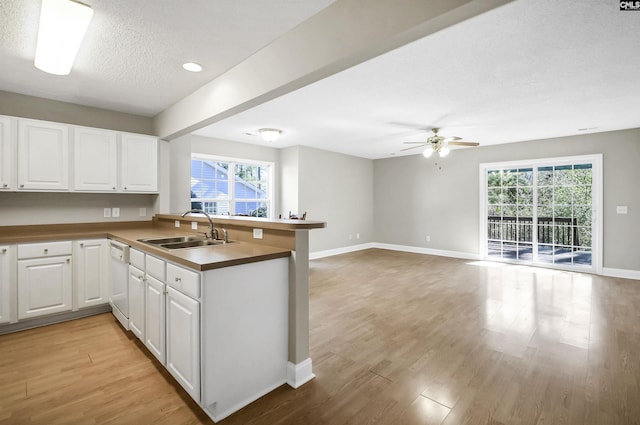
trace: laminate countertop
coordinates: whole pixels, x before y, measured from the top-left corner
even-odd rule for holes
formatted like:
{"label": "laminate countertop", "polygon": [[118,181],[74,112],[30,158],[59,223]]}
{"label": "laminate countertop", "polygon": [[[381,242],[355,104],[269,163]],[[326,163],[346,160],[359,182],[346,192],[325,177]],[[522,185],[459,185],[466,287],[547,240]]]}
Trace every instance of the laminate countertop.
{"label": "laminate countertop", "polygon": [[80,225],[52,226],[48,230],[32,231],[28,229],[6,228],[0,230],[0,244],[15,244],[64,240],[69,240],[99,238],[107,238],[121,242],[150,254],[198,271],[203,271],[291,256],[291,251],[287,249],[242,241],[235,241],[227,244],[172,250],[168,250],[138,241],[142,239],[192,235],[196,233],[178,229],[174,230],[164,227],[155,227],[145,222],[138,225],[118,226],[86,226]]}

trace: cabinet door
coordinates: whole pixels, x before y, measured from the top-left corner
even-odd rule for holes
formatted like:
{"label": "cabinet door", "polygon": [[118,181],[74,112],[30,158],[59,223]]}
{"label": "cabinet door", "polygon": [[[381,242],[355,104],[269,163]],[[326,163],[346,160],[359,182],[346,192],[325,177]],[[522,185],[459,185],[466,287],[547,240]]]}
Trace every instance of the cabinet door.
{"label": "cabinet door", "polygon": [[121,135],[121,182],[122,190],[126,192],[158,192],[158,187],[157,183],[158,177],[158,140],[154,137],[127,133]]}
{"label": "cabinet door", "polygon": [[107,240],[81,240],[75,242],[74,259],[76,294],[77,308],[83,308],[98,305],[107,304],[109,301],[108,286],[108,275]]}
{"label": "cabinet door", "polygon": [[105,191],[114,192],[117,188],[117,133],[112,131],[92,128],[74,127],[74,189],[80,191]]}
{"label": "cabinet door", "polygon": [[18,319],[24,319],[66,311],[70,311],[72,307],[72,287],[71,256],[39,258],[18,261]]}
{"label": "cabinet door", "polygon": [[144,342],[144,331],[145,327],[144,323],[145,315],[145,283],[144,272],[133,266],[129,266],[129,328],[140,340]]}
{"label": "cabinet door", "polygon": [[10,255],[10,246],[0,246],[0,323],[7,323],[11,321],[11,307],[15,300],[15,294],[12,290],[10,268],[12,263],[12,259]]}
{"label": "cabinet door", "polygon": [[16,172],[16,146],[15,119],[10,117],[0,116],[0,190],[15,190]]}
{"label": "cabinet door", "polygon": [[69,146],[68,133],[68,126],[60,124],[31,120],[22,120],[18,121],[18,188],[26,190],[68,190],[68,150]]}
{"label": "cabinet door", "polygon": [[146,286],[146,314],[145,345],[156,358],[163,364],[165,364],[165,284],[151,276],[147,275]]}
{"label": "cabinet door", "polygon": [[185,389],[194,400],[200,403],[200,328],[199,324],[200,306],[199,302],[179,292],[168,286],[167,291],[166,323],[167,353],[167,368],[172,375]]}

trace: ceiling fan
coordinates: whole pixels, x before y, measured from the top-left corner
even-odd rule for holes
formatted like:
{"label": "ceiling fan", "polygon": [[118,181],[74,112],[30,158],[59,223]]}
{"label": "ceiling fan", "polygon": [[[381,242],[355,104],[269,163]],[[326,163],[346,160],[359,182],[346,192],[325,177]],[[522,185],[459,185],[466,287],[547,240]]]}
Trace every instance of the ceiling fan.
{"label": "ceiling fan", "polygon": [[475,142],[465,142],[459,137],[451,136],[453,137],[445,137],[438,134],[440,128],[433,128],[432,130],[433,134],[424,141],[416,142],[403,142],[406,144],[414,144],[417,146],[412,146],[400,150],[404,151],[425,146],[423,153],[424,157],[429,158],[435,151],[442,157],[446,156],[450,153],[449,145],[464,146],[479,146],[479,143]]}

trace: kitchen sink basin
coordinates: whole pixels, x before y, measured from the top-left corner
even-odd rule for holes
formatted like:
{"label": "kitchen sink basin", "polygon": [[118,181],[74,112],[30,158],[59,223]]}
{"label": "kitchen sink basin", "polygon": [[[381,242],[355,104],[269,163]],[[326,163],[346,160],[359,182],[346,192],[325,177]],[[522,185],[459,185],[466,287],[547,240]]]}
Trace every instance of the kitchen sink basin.
{"label": "kitchen sink basin", "polygon": [[196,241],[203,241],[204,239],[199,236],[180,236],[176,237],[159,238],[141,239],[138,241],[142,242],[147,243],[155,245],[159,245],[171,243],[176,243]]}
{"label": "kitchen sink basin", "polygon": [[178,237],[159,238],[141,239],[138,241],[169,250],[202,247],[231,243],[234,241],[228,241],[207,239],[197,236],[182,236]]}

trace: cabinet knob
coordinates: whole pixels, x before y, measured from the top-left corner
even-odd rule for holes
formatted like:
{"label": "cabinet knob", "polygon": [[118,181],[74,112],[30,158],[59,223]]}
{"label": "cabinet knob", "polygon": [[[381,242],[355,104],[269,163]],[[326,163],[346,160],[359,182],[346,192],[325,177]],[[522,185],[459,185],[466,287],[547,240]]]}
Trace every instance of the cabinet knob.
{"label": "cabinet knob", "polygon": [[175,282],[180,282],[181,280],[181,278],[177,277],[175,278]]}
{"label": "cabinet knob", "polygon": [[44,250],[44,254],[47,254],[48,253],[48,249],[45,248]]}
{"label": "cabinet knob", "polygon": [[20,188],[24,188],[24,184],[22,184],[21,183]]}
{"label": "cabinet knob", "polygon": [[113,190],[117,190],[116,189],[115,185],[114,187],[112,187]]}
{"label": "cabinet knob", "polygon": [[124,190],[127,190],[127,187],[125,185]]}
{"label": "cabinet knob", "polygon": [[2,254],[6,254],[7,250],[8,249],[4,248],[2,250]]}
{"label": "cabinet knob", "polygon": [[83,248],[84,247],[84,243],[80,243],[80,247]]}
{"label": "cabinet knob", "polygon": [[4,183],[3,186],[4,188],[8,187],[8,184]]}
{"label": "cabinet knob", "polygon": [[139,276],[138,277],[139,280],[144,280],[144,275],[141,275]]}
{"label": "cabinet knob", "polygon": [[70,263],[70,259],[66,259],[66,263],[69,264]]}

